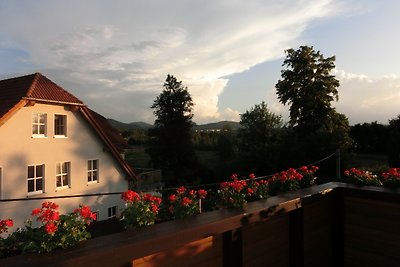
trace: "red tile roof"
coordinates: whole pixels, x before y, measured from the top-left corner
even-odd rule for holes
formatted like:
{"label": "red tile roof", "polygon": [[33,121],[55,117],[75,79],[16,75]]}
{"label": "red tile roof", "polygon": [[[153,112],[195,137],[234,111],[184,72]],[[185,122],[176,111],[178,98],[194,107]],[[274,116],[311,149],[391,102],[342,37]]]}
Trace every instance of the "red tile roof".
{"label": "red tile roof", "polygon": [[0,80],[0,126],[6,122],[16,111],[24,106],[30,101],[34,101],[52,104],[57,104],[77,106],[82,114],[107,146],[116,160],[123,168],[130,178],[137,178],[128,164],[122,158],[119,153],[122,149],[126,148],[126,143],[116,130],[110,125],[104,117],[86,107],[83,102],[56,84],[51,81],[46,77],[39,73],[8,79]]}
{"label": "red tile roof", "polygon": [[83,102],[56,84],[51,81],[46,77],[38,73],[34,74],[34,79],[31,86],[28,91],[26,97],[29,99],[35,99],[53,102],[53,101],[71,104],[83,104]]}
{"label": "red tile roof", "polygon": [[10,109],[23,99],[28,99],[46,102],[58,102],[72,104],[83,105],[83,102],[39,73],[3,80],[0,81],[0,118],[4,116]]}

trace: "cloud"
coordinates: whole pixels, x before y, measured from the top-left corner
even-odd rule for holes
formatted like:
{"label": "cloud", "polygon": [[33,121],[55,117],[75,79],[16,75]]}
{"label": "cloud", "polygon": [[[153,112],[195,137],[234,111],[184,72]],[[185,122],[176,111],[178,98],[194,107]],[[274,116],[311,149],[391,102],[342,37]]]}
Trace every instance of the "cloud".
{"label": "cloud", "polygon": [[0,25],[7,25],[7,29],[0,28],[0,43],[11,40],[27,51],[31,62],[36,68],[32,71],[41,71],[54,81],[63,85],[90,106],[96,107],[97,112],[125,121],[137,120],[146,118],[152,120],[150,106],[154,98],[161,92],[163,83],[167,74],[173,74],[189,88],[195,102],[194,113],[196,122],[237,118],[239,113],[233,106],[221,112],[218,107],[218,100],[228,81],[227,76],[247,70],[260,63],[281,57],[285,48],[291,47],[310,22],[316,18],[328,16],[334,12],[335,8],[329,0],[315,0],[293,1],[269,0],[271,1],[250,1],[245,4],[241,1],[182,1],[172,2],[168,1],[144,2],[119,1],[114,5],[104,1],[71,1],[62,4],[39,0],[35,5],[29,4],[23,9],[13,2],[8,2],[0,12]]}
{"label": "cloud", "polygon": [[387,124],[389,119],[395,118],[400,112],[398,108],[400,105],[400,79],[397,75],[391,74],[376,78],[372,78],[365,75],[347,73],[342,70],[336,73],[336,77],[340,80],[339,95],[339,101],[334,104],[339,112],[343,113],[348,117],[351,124],[376,121]]}

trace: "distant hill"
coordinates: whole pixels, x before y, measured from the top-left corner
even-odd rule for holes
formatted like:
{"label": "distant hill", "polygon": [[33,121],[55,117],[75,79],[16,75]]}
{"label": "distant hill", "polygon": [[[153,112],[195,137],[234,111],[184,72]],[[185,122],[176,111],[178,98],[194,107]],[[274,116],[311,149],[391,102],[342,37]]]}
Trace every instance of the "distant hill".
{"label": "distant hill", "polygon": [[139,122],[125,123],[112,119],[108,119],[108,122],[115,128],[121,131],[129,130],[134,129],[141,129],[146,130],[154,126],[150,124],[145,122]]}
{"label": "distant hill", "polygon": [[[227,126],[231,128],[232,130],[236,130],[240,128],[240,126],[239,122],[229,121],[219,121],[221,122],[210,123],[206,124],[196,125],[192,128],[195,130],[201,131],[218,130],[219,130]],[[134,129],[141,129],[146,130],[152,127],[153,127],[153,125],[148,123],[143,122],[139,122],[125,123],[112,119],[108,119],[108,121],[112,126],[120,131],[122,131]]]}

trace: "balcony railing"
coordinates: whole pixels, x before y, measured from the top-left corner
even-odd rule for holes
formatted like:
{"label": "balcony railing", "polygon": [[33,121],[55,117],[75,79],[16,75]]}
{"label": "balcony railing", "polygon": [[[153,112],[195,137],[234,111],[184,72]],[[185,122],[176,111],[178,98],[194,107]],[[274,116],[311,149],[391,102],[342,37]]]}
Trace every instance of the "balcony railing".
{"label": "balcony railing", "polygon": [[0,260],[0,266],[141,266],[314,266],[397,266],[400,262],[400,190],[391,190],[375,187],[358,187],[340,183],[327,183],[287,194],[249,203],[245,213],[232,210],[218,210],[201,214],[191,218],[162,223],[140,229],[136,229],[99,237],[83,242],[75,248],[56,251],[46,254],[34,254],[17,256]]}

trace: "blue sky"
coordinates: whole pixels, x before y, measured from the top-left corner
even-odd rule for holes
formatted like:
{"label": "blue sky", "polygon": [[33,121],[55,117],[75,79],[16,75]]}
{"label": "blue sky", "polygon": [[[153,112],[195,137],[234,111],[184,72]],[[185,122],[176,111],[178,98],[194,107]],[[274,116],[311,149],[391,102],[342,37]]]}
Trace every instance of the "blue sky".
{"label": "blue sky", "polygon": [[154,119],[150,106],[160,92],[167,74],[173,74],[187,86],[195,102],[194,121],[200,123],[240,119],[239,115],[264,100],[273,112],[280,114],[286,119],[288,107],[280,104],[276,97],[274,86],[280,77],[285,49],[311,45],[327,57],[336,55],[336,68],[334,73],[341,83],[339,89],[339,102],[333,104],[339,111],[347,116],[351,124],[375,121],[384,123],[400,114],[400,35],[400,2],[393,0],[335,0],[268,0],[250,1],[230,0],[199,1],[171,0],[127,1],[117,0],[60,1],[40,0],[33,1],[1,0],[0,5],[0,78],[7,78],[36,72],[40,72],[84,101],[88,106],[107,117],[127,122],[144,121],[152,123]]}

